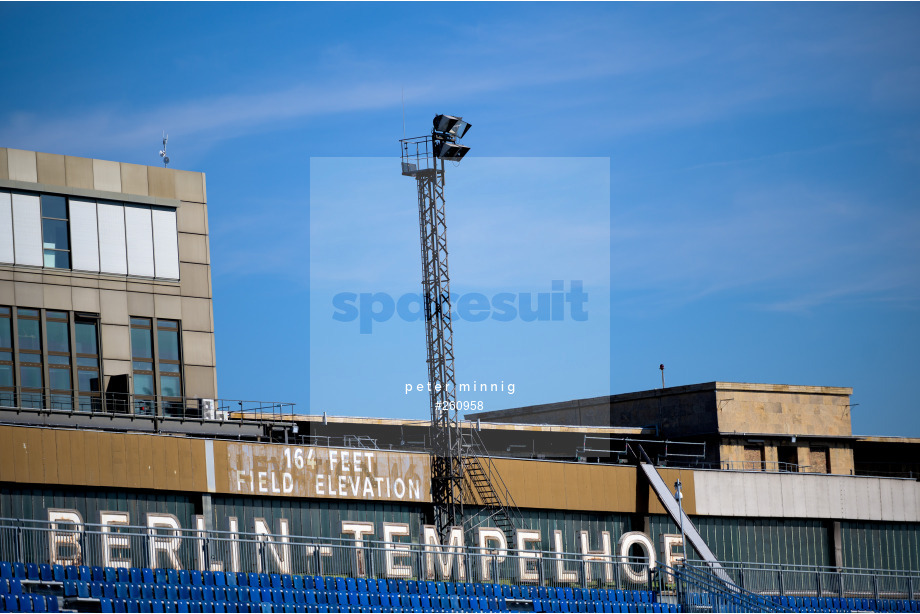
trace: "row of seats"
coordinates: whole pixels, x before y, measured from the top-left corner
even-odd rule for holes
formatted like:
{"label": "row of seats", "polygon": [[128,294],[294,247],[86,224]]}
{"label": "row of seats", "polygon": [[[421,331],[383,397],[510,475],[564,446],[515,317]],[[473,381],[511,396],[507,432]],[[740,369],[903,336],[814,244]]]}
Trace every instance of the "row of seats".
{"label": "row of seats", "polygon": [[804,609],[823,610],[847,612],[856,610],[880,612],[920,612],[920,601],[916,600],[890,599],[884,599],[824,597],[806,597],[785,596],[781,597],[772,597],[775,604],[794,609]]}
{"label": "row of seats", "polygon": [[533,611],[539,613],[641,613],[645,612],[654,613],[671,613],[681,611],[676,604],[654,603],[619,603],[596,601],[574,601],[538,598],[533,601]]}
{"label": "row of seats", "polygon": [[508,612],[507,608],[501,610],[495,600],[451,598],[451,603],[434,605],[425,602],[423,597],[406,598],[406,604],[383,606],[315,605],[284,605],[260,603],[234,603],[178,600],[176,601],[100,599],[101,612],[105,614],[145,614],[250,613],[282,612],[287,613],[341,612],[380,613],[384,612],[405,613],[413,612],[428,613],[449,611],[468,612]]}
{"label": "row of seats", "polygon": [[280,605],[321,605],[400,607],[407,603],[419,602],[423,608],[428,604],[449,604],[451,600],[476,600],[480,602],[495,602],[503,609],[505,602],[505,597],[476,597],[411,595],[392,595],[388,593],[329,592],[312,590],[272,589],[251,589],[244,587],[194,587],[148,584],[141,585],[64,580],[63,589],[65,598],[102,599],[127,599],[151,601],[189,601],[247,603],[262,603]]}
{"label": "row of seats", "polygon": [[[591,595],[578,588],[515,586],[482,583],[464,583],[387,579],[373,579],[234,572],[202,572],[195,570],[186,570],[138,568],[125,568],[23,564],[16,563],[11,576],[49,582],[53,581],[78,580],[86,582],[95,582],[189,586],[240,587],[282,589],[310,589],[343,592],[356,592],[458,596],[504,597],[508,599],[558,599],[642,603],[651,603],[655,597],[651,591],[591,589]],[[9,563],[5,563],[7,575],[10,571]],[[0,578],[5,575],[0,567]]]}
{"label": "row of seats", "polygon": [[8,594],[0,595],[0,612],[28,612],[43,613],[50,612],[52,613],[59,612],[59,606],[57,596],[50,596],[26,593],[19,594]]}

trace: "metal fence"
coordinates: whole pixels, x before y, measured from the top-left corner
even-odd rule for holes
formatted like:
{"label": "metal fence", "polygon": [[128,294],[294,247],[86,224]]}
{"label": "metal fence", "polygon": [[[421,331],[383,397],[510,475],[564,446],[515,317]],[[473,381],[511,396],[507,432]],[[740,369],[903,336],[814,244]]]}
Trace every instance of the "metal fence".
{"label": "metal fence", "polygon": [[[729,576],[739,587],[761,595],[885,599],[920,599],[920,570],[886,570],[855,568],[846,568],[731,562],[722,562],[723,567]],[[701,561],[691,561],[691,565],[703,564]]]}
{"label": "metal fence", "polygon": [[0,519],[0,560],[71,565],[189,569],[213,571],[431,580],[652,591],[673,595],[676,580],[643,557],[627,557],[531,550],[497,549],[419,544],[402,541],[374,541],[326,538],[322,539],[289,535],[192,530],[160,525],[149,527],[121,525]]}
{"label": "metal fence", "polygon": [[297,414],[295,403],[228,399],[204,399],[197,397],[171,397],[144,395],[118,392],[93,392],[37,390],[24,389],[20,387],[0,387],[0,408],[40,414],[57,414],[68,413],[80,415],[122,415],[148,419],[169,418],[179,419],[240,420],[270,421],[288,419]]}

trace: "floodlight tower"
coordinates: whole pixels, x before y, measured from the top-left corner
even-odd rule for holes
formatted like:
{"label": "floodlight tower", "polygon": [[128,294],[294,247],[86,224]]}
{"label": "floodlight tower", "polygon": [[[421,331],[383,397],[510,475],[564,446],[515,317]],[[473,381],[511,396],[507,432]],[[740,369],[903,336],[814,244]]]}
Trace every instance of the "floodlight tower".
{"label": "floodlight tower", "polygon": [[430,394],[432,457],[432,495],[435,526],[443,541],[452,527],[462,524],[462,508],[463,450],[457,410],[445,211],[445,161],[460,161],[470,149],[459,142],[471,126],[459,117],[436,115],[430,135],[400,140],[402,175],[416,178],[417,182],[427,350],[428,380],[430,384]]}

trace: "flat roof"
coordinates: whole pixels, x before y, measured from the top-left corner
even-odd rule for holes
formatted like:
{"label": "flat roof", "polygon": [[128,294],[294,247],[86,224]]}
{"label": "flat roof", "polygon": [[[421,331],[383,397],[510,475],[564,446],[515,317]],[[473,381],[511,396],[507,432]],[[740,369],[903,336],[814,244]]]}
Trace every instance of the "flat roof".
{"label": "flat roof", "polygon": [[[591,426],[577,426],[542,424],[502,423],[495,423],[491,422],[466,419],[460,422],[461,428],[475,428],[479,427],[483,430],[519,431],[565,433],[630,434],[638,435],[653,433],[655,428],[629,427]],[[340,416],[333,416],[287,414],[275,416],[276,420],[314,423],[341,424],[356,424],[374,426],[389,426],[398,427],[403,426],[427,428],[431,425],[430,420]],[[258,414],[259,417],[268,418],[271,414]],[[237,417],[239,412],[231,412],[231,416]]]}
{"label": "flat roof", "polygon": [[850,387],[812,386],[797,385],[714,381],[704,383],[653,389],[610,395],[527,406],[481,413],[483,418],[517,416],[525,414],[602,406],[624,401],[663,396],[675,396],[699,392],[718,391],[766,392],[796,394],[811,394],[837,396],[850,396],[854,390]]}

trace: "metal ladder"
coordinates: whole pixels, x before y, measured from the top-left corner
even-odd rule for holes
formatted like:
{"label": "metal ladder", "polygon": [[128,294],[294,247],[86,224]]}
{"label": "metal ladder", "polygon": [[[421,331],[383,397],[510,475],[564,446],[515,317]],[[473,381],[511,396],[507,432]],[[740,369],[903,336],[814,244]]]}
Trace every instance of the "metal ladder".
{"label": "metal ladder", "polygon": [[470,532],[490,521],[505,534],[509,546],[513,546],[516,529],[522,525],[522,518],[509,490],[502,479],[497,468],[488,455],[482,442],[475,431],[464,434],[463,459],[463,479],[465,490],[473,495],[488,513],[477,521],[471,519],[464,528],[466,532]]}

